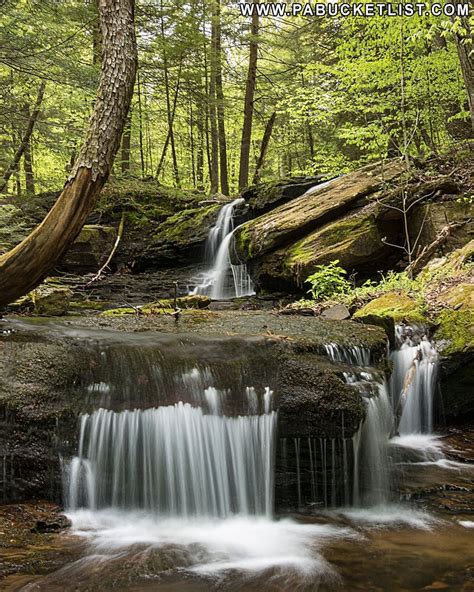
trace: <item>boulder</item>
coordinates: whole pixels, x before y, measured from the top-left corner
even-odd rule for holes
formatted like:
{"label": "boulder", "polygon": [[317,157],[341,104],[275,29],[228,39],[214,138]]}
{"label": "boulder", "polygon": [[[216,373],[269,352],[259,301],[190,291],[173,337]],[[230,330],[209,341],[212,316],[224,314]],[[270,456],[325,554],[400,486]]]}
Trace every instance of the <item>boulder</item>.
{"label": "boulder", "polygon": [[402,174],[404,166],[400,159],[394,159],[384,164],[380,163],[368,165],[352,173],[336,179],[307,195],[304,195],[276,208],[272,211],[242,225],[236,232],[236,243],[237,255],[243,262],[259,257],[284,245],[306,236],[328,222],[337,218],[352,208],[366,205],[368,196],[376,192]]}
{"label": "boulder", "polygon": [[394,339],[394,325],[402,322],[413,323],[422,323],[427,321],[418,303],[408,295],[402,292],[389,292],[371,301],[353,314],[353,318],[367,324],[378,325],[384,328],[391,341]]}
{"label": "boulder", "polygon": [[309,177],[300,177],[285,179],[275,182],[260,183],[249,187],[242,192],[242,196],[250,206],[250,211],[258,215],[267,212],[284,203],[294,198],[299,197],[315,186],[321,183],[325,179],[324,175]]}
{"label": "boulder", "polygon": [[168,218],[158,226],[158,229],[140,258],[139,265],[149,267],[180,263],[189,263],[190,259],[198,260],[202,254],[202,250],[211,227],[215,224],[219,211],[222,207],[222,203],[215,203],[198,208],[186,209]]}
{"label": "boulder", "polygon": [[325,265],[335,260],[339,260],[341,266],[346,270],[350,271],[356,268],[360,271],[365,266],[373,266],[377,261],[381,261],[389,255],[391,249],[382,242],[383,234],[377,224],[375,206],[368,206],[360,211],[336,221],[327,224],[284,249],[280,249],[264,257],[254,265],[254,275],[258,282],[271,286],[279,281],[302,286],[306,278],[315,271],[318,265]]}
{"label": "boulder", "polygon": [[60,316],[64,315],[68,312],[70,303],[72,296],[72,292],[68,287],[48,281],[42,284],[37,288],[25,296],[19,299],[8,307],[11,310],[21,312],[29,312],[39,316]]}
{"label": "boulder", "polygon": [[[441,357],[440,364],[440,382],[443,401],[443,409],[445,420],[449,422],[456,421],[463,421],[474,415],[474,310],[472,306],[472,290],[465,291],[466,301],[456,310],[443,310],[436,319],[435,343]],[[459,303],[459,290],[455,301]]]}
{"label": "boulder", "polygon": [[365,415],[365,410],[359,391],[345,383],[342,371],[319,356],[310,353],[284,359],[280,364],[278,377],[279,409],[279,429],[280,437],[292,438],[297,437],[351,437],[357,430]]}
{"label": "boulder", "polygon": [[117,233],[117,229],[111,226],[91,225],[85,225],[77,238],[64,257],[61,262],[61,268],[69,272],[76,273],[89,273],[97,272],[105,261],[113,247]]}

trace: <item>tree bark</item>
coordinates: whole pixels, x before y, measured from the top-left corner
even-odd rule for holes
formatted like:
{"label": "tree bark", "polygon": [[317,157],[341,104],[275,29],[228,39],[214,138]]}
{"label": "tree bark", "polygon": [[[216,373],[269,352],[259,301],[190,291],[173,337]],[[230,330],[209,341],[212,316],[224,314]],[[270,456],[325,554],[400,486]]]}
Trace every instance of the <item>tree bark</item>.
{"label": "tree bark", "polygon": [[[460,17],[460,21],[463,29],[465,30],[465,34],[461,34],[457,32],[454,35],[462,73],[467,93],[471,122],[472,130],[474,133],[474,58],[472,40],[472,33],[468,17]],[[461,4],[460,0],[455,0],[455,4]],[[472,2],[470,6],[472,11]]]}
{"label": "tree bark", "polygon": [[267,122],[262,140],[260,152],[257,162],[256,167],[252,183],[254,184],[258,183],[264,163],[270,140],[276,118],[276,113],[274,111]]}
{"label": "tree bark", "polygon": [[[249,63],[244,103],[244,119],[242,132],[240,158],[239,177],[239,191],[243,190],[248,184],[251,136],[252,132],[253,115],[254,107],[254,97],[256,81],[258,50],[258,45],[259,17],[255,10],[252,16],[250,46]],[[259,0],[253,0],[254,4],[258,4]]]}
{"label": "tree bark", "polygon": [[41,224],[14,249],[0,257],[0,306],[4,306],[33,289],[48,275],[78,235],[95,204],[99,194],[108,177],[119,146],[133,91],[137,59],[134,26],[134,0],[99,0],[100,18],[103,41],[102,67],[95,105],[83,146],[62,192],[54,205]]}
{"label": "tree bark", "polygon": [[30,141],[32,133],[40,112],[40,108],[44,97],[45,85],[46,85],[45,81],[42,81],[39,88],[37,98],[26,129],[19,146],[9,166],[5,172],[0,186],[0,193],[4,191],[13,172],[18,169],[20,160],[26,149]]}

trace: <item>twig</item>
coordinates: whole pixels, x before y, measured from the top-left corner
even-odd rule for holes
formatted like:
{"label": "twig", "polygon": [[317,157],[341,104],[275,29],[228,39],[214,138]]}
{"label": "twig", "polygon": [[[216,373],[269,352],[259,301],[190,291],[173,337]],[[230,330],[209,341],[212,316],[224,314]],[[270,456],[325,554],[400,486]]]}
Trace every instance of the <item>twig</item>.
{"label": "twig", "polygon": [[86,285],[86,287],[90,286],[91,284],[99,279],[104,271],[109,265],[118,247],[122,237],[124,229],[125,219],[125,211],[123,211],[122,214],[118,230],[116,239],[113,247],[106,261],[96,274]]}

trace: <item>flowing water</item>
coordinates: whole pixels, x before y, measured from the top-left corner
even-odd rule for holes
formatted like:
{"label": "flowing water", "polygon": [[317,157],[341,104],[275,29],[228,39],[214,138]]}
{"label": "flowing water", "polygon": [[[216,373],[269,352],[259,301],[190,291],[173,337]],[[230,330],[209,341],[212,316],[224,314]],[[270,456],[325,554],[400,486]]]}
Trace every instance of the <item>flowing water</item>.
{"label": "flowing water", "polygon": [[198,278],[198,284],[191,293],[205,295],[217,300],[225,300],[254,294],[253,285],[245,264],[233,264],[231,260],[231,251],[233,247],[234,233],[236,229],[234,222],[236,208],[245,203],[243,198],[239,198],[221,207],[215,226],[210,229],[205,249],[205,259],[210,268]]}
{"label": "flowing water", "polygon": [[[362,395],[366,416],[354,437],[289,439],[277,442],[277,384],[270,383],[275,370],[265,366],[261,342],[236,344],[229,340],[193,344],[162,341],[160,346],[139,334],[124,348],[116,344],[98,346],[101,364],[94,363],[83,385],[88,411],[80,415],[76,453],[64,466],[65,499],[74,534],[87,544],[80,557],[57,571],[11,590],[107,590],[193,592],[213,590],[292,591],[460,589],[469,578],[466,566],[470,560],[466,547],[472,523],[468,516],[456,523],[399,502],[396,478],[397,468],[407,467],[419,476],[426,465],[449,470],[440,440],[429,431],[432,425],[437,355],[423,331],[397,327],[400,348],[392,353],[394,371],[389,385],[372,366],[368,349],[328,344],[324,351],[332,363],[339,365],[346,384]],[[292,518],[274,513],[275,456],[278,447],[296,475],[293,492],[300,513]],[[227,363],[238,352],[241,360],[235,369]],[[393,436],[399,410],[400,435]],[[219,365],[220,358],[227,360],[225,368]]]}

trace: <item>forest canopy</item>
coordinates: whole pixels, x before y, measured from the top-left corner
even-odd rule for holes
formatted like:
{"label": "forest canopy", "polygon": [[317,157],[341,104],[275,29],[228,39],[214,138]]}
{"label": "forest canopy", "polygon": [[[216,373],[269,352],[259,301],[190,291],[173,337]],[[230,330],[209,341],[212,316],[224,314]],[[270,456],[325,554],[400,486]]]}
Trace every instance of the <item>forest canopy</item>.
{"label": "forest canopy", "polygon": [[[324,174],[331,175],[347,172],[376,159],[406,153],[418,158],[437,152],[472,135],[466,79],[461,68],[460,47],[472,64],[472,42],[468,19],[450,19],[444,16],[319,18],[315,17],[243,17],[237,3],[220,0],[140,0],[135,8],[139,63],[131,109],[113,175],[158,179],[162,184],[229,194],[258,179],[267,180],[290,176]],[[2,192],[21,194],[60,189],[75,158],[92,110],[100,67],[101,42],[96,0],[8,0],[3,3],[0,38],[0,175],[14,167]],[[13,161],[30,123],[33,131],[17,164]]]}

